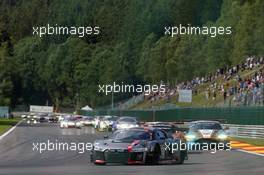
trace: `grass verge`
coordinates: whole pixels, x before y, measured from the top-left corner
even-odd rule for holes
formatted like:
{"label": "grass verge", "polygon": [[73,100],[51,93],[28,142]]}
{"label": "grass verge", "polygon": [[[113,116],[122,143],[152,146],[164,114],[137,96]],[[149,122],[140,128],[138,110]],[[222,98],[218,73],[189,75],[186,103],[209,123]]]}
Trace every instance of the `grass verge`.
{"label": "grass verge", "polygon": [[0,136],[12,127],[12,125],[0,125]]}
{"label": "grass verge", "polygon": [[12,119],[0,119],[0,135],[2,135],[4,133],[13,126],[20,120],[19,118],[16,118]]}

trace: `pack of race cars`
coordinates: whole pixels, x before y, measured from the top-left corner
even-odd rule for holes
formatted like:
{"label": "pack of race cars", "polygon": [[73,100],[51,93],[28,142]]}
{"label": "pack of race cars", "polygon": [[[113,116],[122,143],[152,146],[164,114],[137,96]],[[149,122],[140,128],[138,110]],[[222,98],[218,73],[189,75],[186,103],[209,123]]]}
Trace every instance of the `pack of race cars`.
{"label": "pack of race cars", "polygon": [[[118,128],[111,134],[103,139],[97,140],[94,143],[94,147],[91,153],[91,163],[104,165],[108,163],[142,164],[165,164],[169,163],[176,164],[180,164],[184,163],[184,160],[188,158],[189,147],[196,147],[200,149],[204,149],[199,145],[207,144],[209,145],[208,150],[213,149],[210,145],[216,146],[217,144],[224,145],[222,149],[229,149],[224,146],[229,146],[228,136],[226,131],[218,121],[204,121],[189,122],[187,128],[181,126],[176,123],[166,122],[148,122],[135,124],[135,127],[129,127],[129,124],[124,125],[124,127]],[[123,121],[123,116],[115,122],[123,124],[122,122],[118,122],[119,120]],[[131,123],[135,123],[135,121],[130,120],[128,121]]]}
{"label": "pack of race cars", "polygon": [[48,122],[58,122],[61,129],[62,128],[75,128],[80,129],[86,126],[94,127],[99,132],[106,131],[107,135],[103,138],[99,140],[95,140],[93,148],[90,155],[91,163],[103,165],[110,163],[141,164],[165,164],[169,163],[176,164],[182,164],[188,157],[188,152],[194,148],[203,149],[200,145],[207,144],[215,146],[220,145],[225,149],[230,149],[229,139],[227,130],[229,129],[223,127],[220,122],[216,121],[201,120],[184,123],[166,122],[140,122],[134,117],[124,116],[120,117],[112,116],[86,116],[63,114],[42,114],[44,113],[35,114],[31,113],[31,114],[21,116],[29,123]]}
{"label": "pack of race cars", "polygon": [[58,122],[58,118],[56,114],[52,113],[31,113],[27,114],[23,114],[22,113],[21,118],[27,122],[25,123],[32,124],[41,123],[45,122],[54,123]]}

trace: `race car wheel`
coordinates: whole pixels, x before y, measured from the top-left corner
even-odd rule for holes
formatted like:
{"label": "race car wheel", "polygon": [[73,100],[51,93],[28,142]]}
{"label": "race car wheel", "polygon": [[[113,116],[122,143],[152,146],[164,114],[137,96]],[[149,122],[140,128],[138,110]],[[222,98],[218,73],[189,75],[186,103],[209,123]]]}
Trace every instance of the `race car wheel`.
{"label": "race car wheel", "polygon": [[[231,147],[230,146],[230,141],[226,141],[228,142],[222,142],[224,145],[224,150],[230,150]],[[229,146],[227,146],[228,144]]]}
{"label": "race car wheel", "polygon": [[146,164],[157,165],[159,162],[161,151],[160,153],[160,148],[157,144],[154,149],[154,151],[147,155],[146,160]]}
{"label": "race car wheel", "polygon": [[186,156],[186,153],[183,151],[181,151],[180,154],[180,160],[178,160],[177,164],[183,164]]}

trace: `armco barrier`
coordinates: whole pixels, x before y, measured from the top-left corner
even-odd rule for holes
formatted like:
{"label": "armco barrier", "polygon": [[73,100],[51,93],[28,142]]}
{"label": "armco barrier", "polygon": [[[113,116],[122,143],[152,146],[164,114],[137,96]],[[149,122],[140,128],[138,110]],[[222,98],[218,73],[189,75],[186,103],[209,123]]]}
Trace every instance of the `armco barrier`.
{"label": "armco barrier", "polygon": [[217,108],[216,106],[211,108],[180,108],[165,110],[115,110],[93,111],[79,111],[83,115],[105,115],[128,116],[134,116],[139,118],[139,120],[146,121],[179,121],[202,120],[209,120],[207,119],[216,120],[222,120],[229,124],[250,125],[264,125],[264,107],[221,107]]}
{"label": "armco barrier", "polygon": [[228,124],[223,125],[226,126],[230,129],[228,131],[230,136],[235,137],[252,138],[260,138],[264,139],[264,125],[240,125]]}

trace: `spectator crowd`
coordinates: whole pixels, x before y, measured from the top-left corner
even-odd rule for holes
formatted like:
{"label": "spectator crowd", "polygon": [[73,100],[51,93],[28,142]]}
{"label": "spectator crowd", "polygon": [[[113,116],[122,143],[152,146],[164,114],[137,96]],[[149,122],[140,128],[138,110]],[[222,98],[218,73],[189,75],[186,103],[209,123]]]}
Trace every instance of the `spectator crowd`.
{"label": "spectator crowd", "polygon": [[[207,76],[201,77],[197,77],[189,81],[180,83],[172,87],[167,86],[165,93],[157,92],[159,93],[153,93],[144,96],[145,100],[149,100],[150,102],[154,102],[161,99],[169,101],[171,98],[178,95],[179,90],[185,89],[192,90],[194,96],[203,93],[206,100],[215,100],[221,96],[225,104],[238,106],[245,105],[264,105],[264,58],[262,57],[250,56],[243,62],[232,67],[223,68],[219,69],[214,73]],[[207,89],[202,89],[201,86],[206,84]]]}

